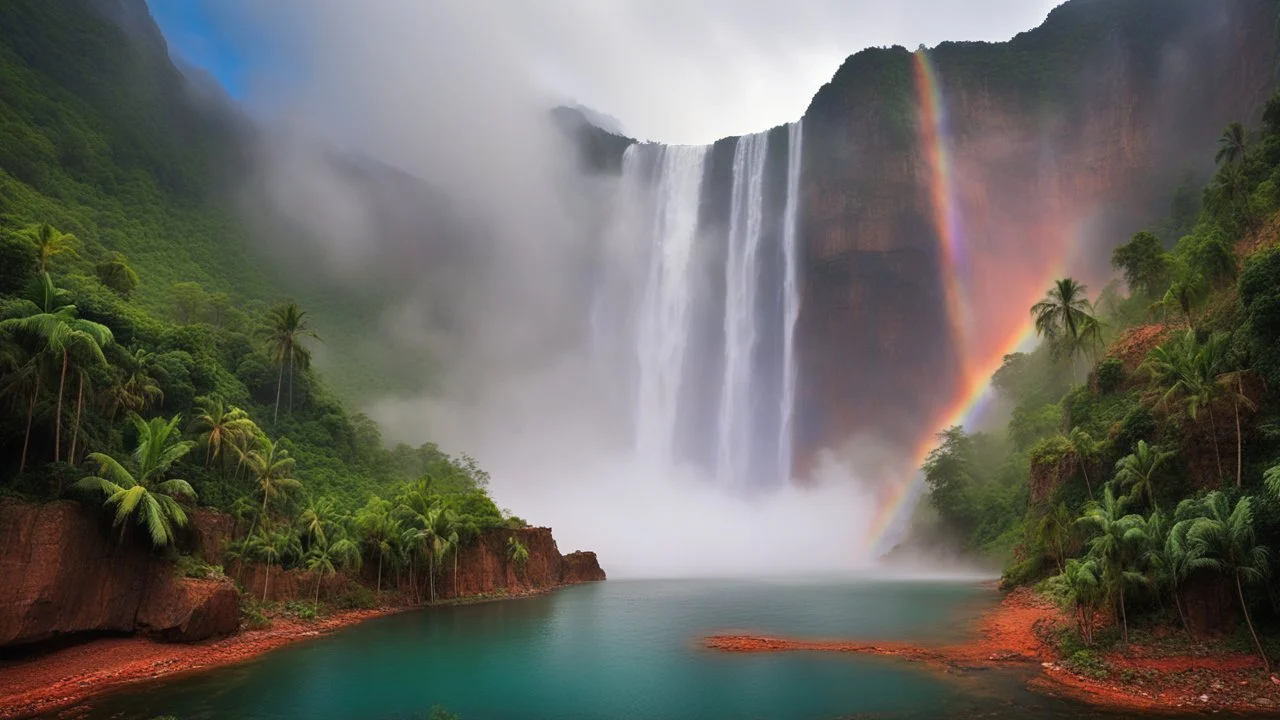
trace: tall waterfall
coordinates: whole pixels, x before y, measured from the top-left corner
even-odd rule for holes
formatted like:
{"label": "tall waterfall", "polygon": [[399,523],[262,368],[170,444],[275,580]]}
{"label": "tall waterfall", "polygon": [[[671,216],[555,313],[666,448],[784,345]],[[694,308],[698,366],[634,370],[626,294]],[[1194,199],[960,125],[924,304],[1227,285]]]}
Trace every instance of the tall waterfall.
{"label": "tall waterfall", "polygon": [[735,147],[728,242],[724,320],[724,367],[719,411],[716,462],[716,475],[722,484],[739,484],[751,465],[755,418],[753,411],[756,343],[759,338],[757,299],[760,282],[759,251],[763,226],[763,208],[765,165],[768,149],[768,133],[740,137]]}
{"label": "tall waterfall", "polygon": [[793,468],[793,452],[796,374],[795,349],[795,329],[800,310],[799,271],[801,249],[798,238],[800,178],[803,149],[803,121],[799,120],[788,127],[789,150],[788,155],[786,204],[784,213],[783,250],[784,260],[783,317],[784,327],[782,377],[781,416],[778,445],[779,477],[788,478]]}
{"label": "tall waterfall", "polygon": [[660,467],[693,464],[723,487],[741,489],[779,486],[788,480],[792,466],[797,365],[793,339],[800,308],[800,242],[798,227],[802,131],[797,123],[788,127],[786,147],[780,142],[782,130],[746,136],[714,146],[631,145],[624,156],[613,216],[591,308],[593,352],[608,389],[631,388],[628,398],[635,451],[642,460]]}
{"label": "tall waterfall", "polygon": [[640,363],[636,423],[637,450],[649,459],[668,464],[674,461],[674,440],[680,408],[693,308],[693,261],[707,148],[702,146],[661,147],[650,237],[651,253],[640,317],[637,350]]}

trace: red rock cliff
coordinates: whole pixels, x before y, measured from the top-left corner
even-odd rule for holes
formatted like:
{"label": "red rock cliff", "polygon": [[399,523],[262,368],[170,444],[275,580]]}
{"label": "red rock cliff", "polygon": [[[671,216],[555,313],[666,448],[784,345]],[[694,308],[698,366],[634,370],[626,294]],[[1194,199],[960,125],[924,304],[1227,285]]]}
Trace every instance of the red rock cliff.
{"label": "red rock cliff", "polygon": [[[456,565],[457,587],[454,586],[455,566],[452,556],[445,560],[436,581],[436,592],[439,599],[498,594],[524,594],[577,583],[606,580],[606,575],[599,565],[595,553],[579,551],[566,556],[560,554],[550,528],[527,528],[518,530],[495,530],[487,532],[459,553]],[[273,569],[266,589],[267,597],[271,601],[310,600],[316,588],[316,576],[306,571]],[[263,598],[266,569],[259,564],[247,567],[240,575],[246,593],[257,598]],[[405,574],[384,569],[382,584],[384,591],[398,589],[408,597],[411,586]],[[518,538],[529,551],[529,558],[522,569],[510,559],[507,542],[510,537]],[[347,589],[350,578],[340,576],[325,579],[321,586],[321,598],[330,597]],[[360,580],[371,587],[376,578],[374,566],[365,565]]]}
{"label": "red rock cliff", "polygon": [[142,546],[123,546],[109,531],[109,523],[97,512],[69,501],[35,505],[6,501],[0,503],[0,568],[0,647],[37,642],[69,634],[104,632],[145,632],[164,639],[188,641],[234,632],[239,624],[238,594],[231,582],[180,578],[173,564]]}
{"label": "red rock cliff", "polygon": [[[801,230],[805,242],[804,301],[797,331],[800,372],[797,442],[802,472],[819,448],[838,446],[857,434],[871,434],[899,449],[913,450],[934,431],[978,377],[987,377],[1027,324],[1028,310],[1055,277],[1070,273],[1099,291],[1110,276],[1109,250],[1137,230],[1168,215],[1171,192],[1185,170],[1211,168],[1216,138],[1229,121],[1253,122],[1273,88],[1276,6],[1267,0],[1073,0],[1053,12],[1043,26],[1004,43],[947,43],[928,53],[929,69],[904,48],[866,50],[850,58],[814,99],[805,116]],[[928,113],[932,101],[942,114]]]}

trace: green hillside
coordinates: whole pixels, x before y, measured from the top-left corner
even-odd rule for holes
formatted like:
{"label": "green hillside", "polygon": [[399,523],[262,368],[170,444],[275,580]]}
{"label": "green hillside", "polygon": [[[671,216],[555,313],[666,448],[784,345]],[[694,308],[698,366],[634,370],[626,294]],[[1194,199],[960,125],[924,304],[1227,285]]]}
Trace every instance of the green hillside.
{"label": "green hillside", "polygon": [[[288,303],[280,272],[255,250],[222,190],[243,169],[248,133],[231,108],[200,99],[170,62],[164,42],[140,0],[15,0],[0,4],[0,374],[0,493],[35,499],[69,497],[134,514],[159,545],[170,541],[157,527],[182,524],[170,496],[227,510],[264,532],[260,542],[272,542],[306,511],[322,513],[331,538],[339,529],[375,556],[388,551],[370,537],[412,522],[392,513],[391,499],[411,504],[422,514],[435,507],[467,541],[477,530],[509,523],[483,490],[488,478],[471,460],[452,458],[433,446],[385,448],[376,424],[344,407],[309,364],[322,343],[313,333],[341,298],[320,307]],[[358,313],[350,307],[331,326],[351,325]],[[398,554],[409,558],[415,548],[396,539]],[[309,553],[324,538],[302,534]],[[301,548],[285,562],[303,563]]]}

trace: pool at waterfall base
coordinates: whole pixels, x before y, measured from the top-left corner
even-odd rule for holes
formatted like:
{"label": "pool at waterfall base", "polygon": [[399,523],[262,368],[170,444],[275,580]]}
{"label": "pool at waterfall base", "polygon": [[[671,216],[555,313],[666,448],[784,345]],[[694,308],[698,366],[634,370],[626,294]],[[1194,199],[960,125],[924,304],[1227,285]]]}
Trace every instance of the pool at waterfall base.
{"label": "pool at waterfall base", "polygon": [[938,643],[962,639],[980,614],[1000,600],[989,586],[975,582],[838,578],[762,580],[619,580],[568,587],[540,597],[467,606],[432,608],[381,618],[275,651],[245,663],[160,682],[136,686],[91,700],[75,717],[146,719],[168,714],[182,720],[237,718],[332,720],[425,718],[438,705],[466,720],[627,718],[712,720],[738,718],[813,720],[843,718],[1062,718],[1124,717],[1026,691],[1024,672],[1012,670],[945,671],[895,660],[842,653],[800,652],[749,654],[720,653],[704,648],[699,639],[715,633],[749,632],[809,639],[850,638]]}

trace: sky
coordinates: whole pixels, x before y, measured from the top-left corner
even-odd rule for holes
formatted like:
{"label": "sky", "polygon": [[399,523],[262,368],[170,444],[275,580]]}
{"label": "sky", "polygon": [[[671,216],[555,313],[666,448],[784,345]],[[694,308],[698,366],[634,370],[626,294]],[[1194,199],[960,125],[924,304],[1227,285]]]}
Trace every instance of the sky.
{"label": "sky", "polygon": [[[421,18],[422,28],[404,27],[406,42],[449,42],[454,33],[485,39],[478,47],[499,47],[517,62],[526,79],[560,102],[581,104],[616,118],[629,136],[671,143],[706,143],[722,137],[762,130],[800,117],[816,90],[832,76],[845,57],[867,47],[901,45],[910,48],[953,40],[1002,41],[1039,24],[1060,0],[718,0],[482,0],[473,4],[441,0],[366,0],[359,12]],[[349,0],[265,3],[252,0],[147,0],[177,59],[208,71],[251,110],[271,109],[281,83],[318,81],[304,76],[316,71],[298,49],[309,15],[345,5]],[[447,16],[450,36],[443,38],[433,19]],[[332,51],[341,52],[342,37],[334,37]]]}

